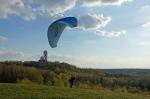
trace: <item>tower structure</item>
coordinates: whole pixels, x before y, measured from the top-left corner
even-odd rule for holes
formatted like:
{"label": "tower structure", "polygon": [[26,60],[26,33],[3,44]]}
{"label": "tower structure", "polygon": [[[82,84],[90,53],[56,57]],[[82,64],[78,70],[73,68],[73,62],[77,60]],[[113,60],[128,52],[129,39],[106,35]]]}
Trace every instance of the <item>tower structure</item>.
{"label": "tower structure", "polygon": [[47,50],[44,50],[43,53],[44,54],[40,57],[39,62],[47,62],[48,60],[47,61],[48,54]]}
{"label": "tower structure", "polygon": [[47,62],[47,58],[48,54],[47,50],[44,50],[43,54],[45,62]]}

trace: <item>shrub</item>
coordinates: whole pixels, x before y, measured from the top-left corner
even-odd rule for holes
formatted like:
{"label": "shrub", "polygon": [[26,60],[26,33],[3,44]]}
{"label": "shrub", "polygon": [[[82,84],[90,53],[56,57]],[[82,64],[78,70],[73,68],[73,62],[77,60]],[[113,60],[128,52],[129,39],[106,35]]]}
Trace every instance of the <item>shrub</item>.
{"label": "shrub", "polygon": [[26,78],[31,81],[34,82],[38,83],[42,83],[43,82],[43,78],[40,72],[41,71],[39,71],[35,68],[19,66],[13,65],[14,66],[4,65],[0,65],[0,82],[3,83],[13,83],[17,82],[17,79],[20,79],[21,80]]}

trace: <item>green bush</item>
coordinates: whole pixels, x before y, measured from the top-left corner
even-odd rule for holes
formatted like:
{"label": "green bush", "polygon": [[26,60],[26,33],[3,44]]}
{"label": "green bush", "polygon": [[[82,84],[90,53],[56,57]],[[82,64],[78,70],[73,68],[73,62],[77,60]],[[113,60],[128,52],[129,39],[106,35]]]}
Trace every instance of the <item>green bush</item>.
{"label": "green bush", "polygon": [[34,84],[36,83],[34,83],[28,79],[26,78],[22,79],[17,79],[17,83],[26,84],[31,84],[29,85]]}
{"label": "green bush", "polygon": [[44,82],[43,81],[43,78],[40,72],[40,70],[39,72],[36,68],[30,67],[16,66],[17,65],[12,66],[6,65],[0,65],[0,82],[3,83],[13,83],[17,82],[17,79],[21,79],[20,80],[24,79],[28,79],[33,82],[40,83]]}

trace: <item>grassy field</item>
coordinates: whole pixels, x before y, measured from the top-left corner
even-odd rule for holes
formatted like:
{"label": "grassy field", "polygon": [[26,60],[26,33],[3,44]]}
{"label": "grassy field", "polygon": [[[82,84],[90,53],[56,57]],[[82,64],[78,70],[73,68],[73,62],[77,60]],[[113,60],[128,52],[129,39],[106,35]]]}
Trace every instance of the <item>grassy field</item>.
{"label": "grassy field", "polygon": [[56,87],[40,85],[32,85],[14,84],[0,84],[0,99],[150,99],[150,97],[142,95],[134,94],[127,93],[115,92],[108,90],[94,90],[86,89],[72,88],[68,88]]}

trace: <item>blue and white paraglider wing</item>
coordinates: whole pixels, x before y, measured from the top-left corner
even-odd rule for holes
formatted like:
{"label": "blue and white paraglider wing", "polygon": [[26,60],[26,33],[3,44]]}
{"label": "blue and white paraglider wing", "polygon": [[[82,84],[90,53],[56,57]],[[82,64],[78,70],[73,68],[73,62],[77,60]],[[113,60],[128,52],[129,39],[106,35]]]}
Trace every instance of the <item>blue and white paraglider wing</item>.
{"label": "blue and white paraglider wing", "polygon": [[76,18],[74,17],[67,17],[65,18],[64,18],[57,20],[50,25],[48,29],[48,33],[47,34],[49,43],[52,48],[58,47],[57,46],[57,44],[61,35],[65,28],[66,27],[68,26],[72,28],[75,27],[77,27],[77,23],[78,23]]}

